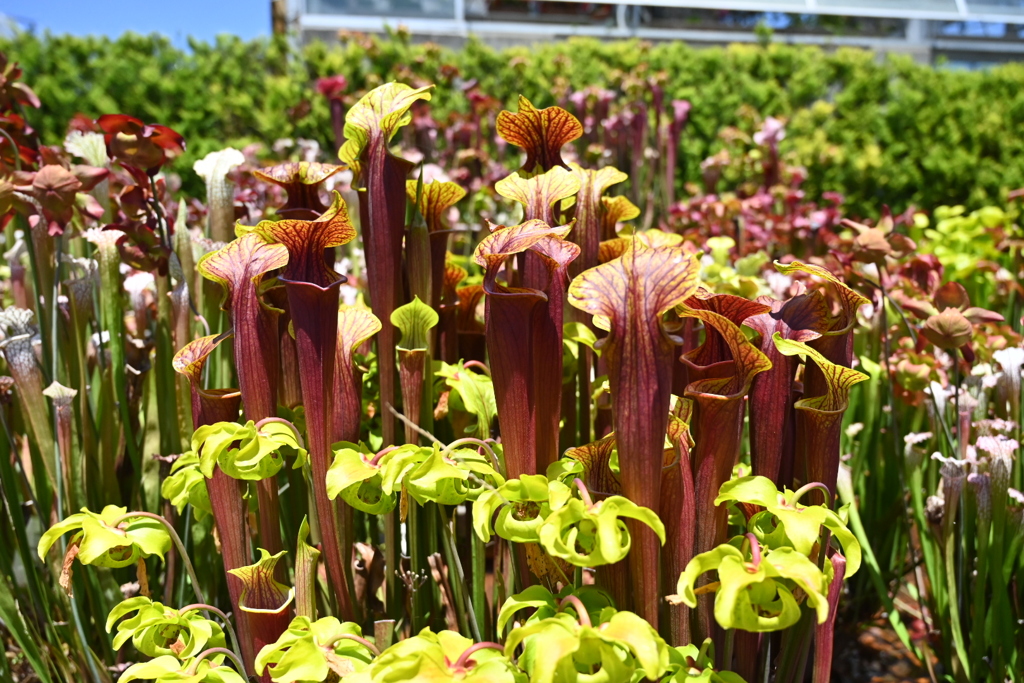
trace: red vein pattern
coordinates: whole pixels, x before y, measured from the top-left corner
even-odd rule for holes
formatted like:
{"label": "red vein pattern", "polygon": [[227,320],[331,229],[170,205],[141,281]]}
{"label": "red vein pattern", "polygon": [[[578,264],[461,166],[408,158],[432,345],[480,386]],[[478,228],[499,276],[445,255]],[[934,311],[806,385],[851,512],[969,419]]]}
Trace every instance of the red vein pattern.
{"label": "red vein pattern", "polygon": [[533,173],[538,167],[544,172],[556,166],[567,167],[561,157],[560,150],[567,143],[577,139],[583,134],[583,126],[571,113],[559,107],[550,107],[543,109],[536,109],[526,97],[520,95],[518,103],[518,112],[502,111],[497,115],[496,128],[498,134],[508,142],[526,150],[527,157],[522,168],[526,173]]}

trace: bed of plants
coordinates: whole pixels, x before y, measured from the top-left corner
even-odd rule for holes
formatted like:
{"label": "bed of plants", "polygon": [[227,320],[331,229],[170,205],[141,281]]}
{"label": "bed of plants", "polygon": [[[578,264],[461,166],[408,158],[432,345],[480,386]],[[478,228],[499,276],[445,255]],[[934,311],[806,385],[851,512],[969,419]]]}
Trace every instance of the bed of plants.
{"label": "bed of plants", "polygon": [[728,145],[722,134],[750,136],[760,128],[759,115],[786,118],[788,134],[779,149],[809,173],[803,187],[815,197],[827,191],[842,193],[856,215],[877,217],[883,203],[899,213],[912,203],[924,207],[965,204],[972,209],[1005,204],[1007,191],[1024,186],[1024,141],[1012,132],[1024,125],[1024,67],[1018,61],[979,71],[952,70],[913,62],[909,57],[847,48],[832,50],[780,43],[699,48],[680,42],[605,41],[581,39],[496,50],[474,40],[459,51],[413,41],[401,29],[382,39],[354,33],[330,44],[315,42],[297,48],[284,39],[247,41],[223,35],[213,44],[196,41],[179,50],[166,37],[125,34],[120,39],[20,34],[0,39],[0,50],[15,55],[45,106],[32,120],[45,144],[60,144],[69,120],[77,113],[129,112],[143,120],[168,122],[189,141],[187,150],[170,164],[192,195],[203,193],[191,165],[211,151],[286,138],[315,140],[334,161],[330,103],[311,87],[317,79],[343,74],[348,84],[338,95],[350,107],[362,93],[391,80],[434,84],[433,112],[438,122],[469,114],[477,105],[466,86],[473,82],[500,107],[512,107],[521,92],[540,108],[555,104],[581,116],[576,103],[583,94],[633,100],[609,123],[621,127],[646,125],[656,92],[665,103],[682,98],[693,104],[688,132],[680,141],[677,176],[680,183],[701,181],[701,163]]}
{"label": "bed of plants", "polygon": [[137,112],[91,112],[70,118],[62,144],[44,144],[31,125],[45,106],[10,55],[0,58],[0,215],[6,241],[2,276],[0,615],[3,677],[19,681],[303,682],[328,681],[534,681],[540,683],[832,680],[837,628],[883,618],[933,681],[1018,681],[1024,668],[1024,473],[1019,462],[1022,367],[1019,194],[1008,190],[1002,206],[939,206],[861,220],[838,193],[808,190],[810,172],[785,155],[786,122],[748,112],[753,131],[723,130],[720,150],[698,162],[700,181],[681,182],[693,102],[668,97],[656,79],[623,80],[620,91],[576,89],[563,106],[534,107],[531,91],[506,104],[478,82],[464,83],[465,111],[435,109],[440,94],[418,75],[357,89],[341,73],[319,79],[309,94],[328,109],[329,154],[307,139],[210,151],[184,171],[179,162],[189,143],[169,121],[140,119]]}

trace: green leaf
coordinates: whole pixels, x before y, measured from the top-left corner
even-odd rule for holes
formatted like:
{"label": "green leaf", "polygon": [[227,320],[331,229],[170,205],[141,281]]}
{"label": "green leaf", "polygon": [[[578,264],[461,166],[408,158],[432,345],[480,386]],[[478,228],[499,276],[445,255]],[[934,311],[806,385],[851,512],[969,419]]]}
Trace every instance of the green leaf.
{"label": "green leaf", "polygon": [[771,479],[761,476],[748,476],[731,479],[720,487],[719,493],[714,502],[716,506],[728,501],[742,502],[761,506],[766,508],[778,505],[780,494]]}
{"label": "green leaf", "polygon": [[581,567],[594,567],[617,562],[625,558],[631,546],[630,534],[622,518],[629,518],[642,522],[652,529],[664,544],[665,540],[664,525],[653,511],[636,505],[622,496],[612,496],[589,507],[581,499],[573,498],[555,509],[546,517],[539,530],[540,543],[549,554]]}
{"label": "green leaf", "polygon": [[500,653],[488,648],[477,650],[461,665],[457,666],[463,653],[473,645],[473,641],[451,631],[442,631],[435,634],[424,628],[418,635],[402,640],[388,648],[363,671],[344,678],[345,683],[403,683],[410,681],[429,683],[526,683],[526,679],[507,658]]}
{"label": "green leaf", "polygon": [[492,489],[500,486],[506,482],[493,468],[486,456],[482,455],[471,449],[458,449],[447,456],[443,455],[439,445],[435,445],[427,458],[408,474],[405,479],[405,485],[409,492],[418,503],[434,502],[445,505],[457,505],[476,498],[488,487]]}
{"label": "green leaf", "polygon": [[367,451],[343,442],[342,447],[335,449],[335,458],[327,473],[326,484],[328,496],[333,500],[340,495],[347,503],[360,510],[372,514],[385,514],[395,508],[395,496],[391,493],[384,493],[381,473],[382,467],[381,463],[372,464],[372,455]]}
{"label": "green leaf", "polygon": [[217,623],[207,619],[198,611],[190,611],[184,614],[144,597],[135,597],[122,602],[113,609],[107,619],[106,628],[108,633],[115,623],[134,612],[134,616],[119,622],[112,647],[119,650],[130,638],[136,650],[150,657],[170,655],[182,660],[194,657],[207,648],[225,647],[225,637],[222,629]]}
{"label": "green leaf", "polygon": [[[514,656],[516,648],[524,641],[534,637],[520,661],[520,665],[527,672],[531,683],[553,683],[557,680],[573,680],[574,677],[556,678],[557,673],[570,676],[576,672],[570,657],[580,648],[579,626],[570,616],[563,614],[562,618],[554,617],[526,626],[515,629],[510,633],[505,643],[505,655],[510,658]],[[540,647],[536,646],[537,642],[543,643]]]}
{"label": "green leaf", "polygon": [[557,481],[550,481],[543,475],[524,475],[518,479],[510,479],[493,491],[485,491],[477,500],[473,507],[474,528],[481,539],[490,539],[491,517],[497,510],[497,518],[494,522],[493,528],[500,537],[519,543],[539,542],[539,529],[552,509],[565,504],[571,498],[571,490],[564,484]]}
{"label": "green leaf", "polygon": [[498,633],[502,632],[510,619],[520,610],[532,608],[537,610],[523,622],[527,625],[556,615],[560,601],[570,594],[578,598],[583,604],[593,622],[598,622],[600,616],[609,610],[613,615],[615,611],[611,598],[605,591],[595,586],[582,586],[576,589],[568,585],[556,594],[552,594],[545,586],[534,585],[517,594],[510,596],[501,607],[498,619]]}
{"label": "green leaf", "polygon": [[191,441],[191,450],[199,455],[201,472],[208,478],[213,478],[214,469],[222,457],[235,442],[245,440],[252,440],[255,436],[254,422],[250,422],[243,426],[233,422],[219,422],[199,427],[193,434]]}
{"label": "green leaf", "polygon": [[669,670],[671,675],[662,679],[662,683],[746,683],[742,677],[732,672],[724,671],[719,672],[714,670],[714,648],[710,638],[705,640],[700,650],[694,644],[672,648],[669,653],[670,659]]}
{"label": "green leaf", "polygon": [[693,589],[698,578],[706,572],[717,569],[726,557],[734,557],[742,560],[742,555],[738,549],[729,544],[722,544],[707,552],[699,554],[690,560],[680,577],[677,584],[676,594],[668,597],[669,602],[676,604],[682,603],[693,609],[697,606],[697,599]]}
{"label": "green leaf", "polygon": [[490,377],[465,368],[461,362],[453,365],[441,362],[441,369],[436,372],[436,376],[445,378],[447,386],[458,395],[466,412],[473,414],[476,418],[476,423],[464,429],[467,434],[475,434],[484,439],[490,435],[490,427],[497,415],[497,410],[493,384]]}
{"label": "green leaf", "polygon": [[218,664],[214,661],[222,658],[208,658],[199,662],[195,673],[191,673],[192,661],[180,662],[172,656],[161,656],[150,661],[131,665],[121,675],[117,683],[129,683],[133,681],[154,681],[158,683],[247,683],[247,679],[233,669]]}
{"label": "green leaf", "polygon": [[715,594],[714,611],[716,621],[724,628],[738,628],[754,632],[782,630],[794,624],[800,619],[800,608],[793,594],[793,589],[800,588],[809,605],[816,610],[818,622],[822,623],[828,616],[828,607],[825,592],[827,585],[826,578],[813,562],[793,548],[786,547],[770,550],[758,558],[746,559],[736,544],[746,544],[744,537],[737,537],[729,544],[724,544],[691,560],[680,577],[676,595],[669,597],[669,601],[695,607],[697,602],[693,587],[698,578],[707,571],[717,570],[719,583]]}
{"label": "green leaf", "polygon": [[613,615],[610,620],[600,626],[599,631],[602,637],[617,644],[623,644],[627,646],[648,679],[655,679],[668,669],[669,659],[669,647],[646,620],[631,612],[621,611]]}
{"label": "green leaf", "polygon": [[196,521],[213,512],[204,476],[200,470],[200,462],[198,457],[193,451],[188,451],[180,456],[172,465],[170,473],[161,484],[161,496],[175,506],[178,512],[182,512],[186,504],[192,504]]}
{"label": "green leaf", "polygon": [[258,481],[275,476],[283,468],[285,454],[295,454],[294,469],[300,469],[307,460],[307,452],[300,443],[297,436],[288,424],[275,421],[264,422],[258,429],[253,421],[248,421],[245,425],[229,422],[220,422],[200,427],[193,434],[191,445],[194,452],[200,454],[199,463],[200,471],[208,478],[212,478],[215,465],[232,478],[250,481]]}
{"label": "green leaf", "polygon": [[399,348],[410,350],[425,349],[429,348],[429,331],[438,324],[439,317],[436,311],[428,305],[424,303],[416,296],[413,301],[397,308],[391,314],[391,322],[401,331],[402,335]]}
{"label": "green leaf", "polygon": [[716,594],[714,609],[715,620],[724,628],[738,628],[754,632],[774,631],[784,629],[796,623],[800,617],[800,609],[789,589],[772,578],[771,565],[764,560],[751,572],[749,564],[734,556],[724,558],[718,568],[718,574],[721,585]]}
{"label": "green leaf", "polygon": [[157,520],[139,517],[115,523],[127,512],[126,508],[109,505],[99,514],[91,512],[85,508],[55,525],[41,536],[37,549],[41,559],[45,559],[45,555],[60,536],[69,531],[79,530],[71,540],[78,545],[77,559],[82,563],[104,567],[117,568],[132,565],[140,558],[156,555],[162,558],[170,548],[171,540],[166,528]]}
{"label": "green leaf", "polygon": [[823,573],[812,561],[805,556],[789,548],[781,548],[770,551],[765,557],[763,561],[768,563],[781,577],[791,580],[804,591],[809,605],[815,609],[818,623],[824,623],[828,616],[829,611],[826,593],[827,589],[827,582]]}
{"label": "green leaf", "polygon": [[589,326],[583,323],[577,322],[570,322],[563,325],[563,339],[585,345],[599,356],[601,351],[595,348],[598,341],[597,336]]}
{"label": "green leaf", "polygon": [[[629,612],[617,612],[612,608],[601,611],[608,620],[593,626],[585,620],[582,624],[570,614],[563,612],[538,620],[531,619],[524,625],[513,629],[506,640],[505,653],[510,657],[519,645],[523,644],[523,654],[518,662],[529,675],[531,683],[542,681],[631,681],[639,670],[649,679],[656,679],[668,670],[670,659],[669,648],[652,627],[639,616]],[[578,671],[591,671],[584,678]]]}
{"label": "green leaf", "polygon": [[308,517],[304,517],[298,533],[295,566],[295,581],[296,615],[316,619],[316,584],[318,563],[321,552],[308,543],[309,529]]}
{"label": "green leaf", "polygon": [[716,505],[729,501],[739,502],[761,506],[778,521],[776,525],[765,524],[759,519],[756,525],[752,517],[750,528],[761,535],[760,540],[772,547],[777,546],[782,538],[798,552],[810,557],[816,543],[820,540],[822,525],[830,530],[841,545],[848,562],[846,576],[852,576],[860,567],[862,554],[859,542],[837,514],[823,505],[804,506],[795,501],[795,493],[787,489],[781,494],[770,479],[760,476],[747,476],[733,479],[723,484],[715,501]]}
{"label": "green leaf", "polygon": [[364,670],[372,660],[372,652],[362,643],[344,636],[348,635],[362,637],[362,631],[358,625],[350,622],[343,623],[333,617],[327,617],[314,621],[304,616],[297,616],[276,642],[263,647],[255,659],[255,671],[261,675],[269,668],[270,679],[276,683],[295,683],[327,680],[332,672],[340,676]]}
{"label": "green leaf", "polygon": [[499,612],[497,623],[497,632],[501,634],[510,619],[519,611],[530,608],[536,609],[535,617],[544,618],[552,616],[557,612],[558,604],[556,597],[545,587],[539,584],[528,587],[520,593],[510,596],[502,606]]}
{"label": "green leaf", "polygon": [[[41,560],[45,561],[46,556],[49,550],[56,542],[60,537],[69,531],[81,529],[82,523],[87,514],[93,514],[84,509],[81,513],[73,514],[52,526],[45,532],[41,536],[37,548],[37,552]],[[126,513],[128,508],[114,508],[122,514]]]}
{"label": "green leaf", "polygon": [[53,679],[51,672],[40,646],[44,642],[31,623],[25,619],[20,610],[15,597],[14,585],[8,576],[0,576],[0,618],[34,673],[42,683],[52,683]]}

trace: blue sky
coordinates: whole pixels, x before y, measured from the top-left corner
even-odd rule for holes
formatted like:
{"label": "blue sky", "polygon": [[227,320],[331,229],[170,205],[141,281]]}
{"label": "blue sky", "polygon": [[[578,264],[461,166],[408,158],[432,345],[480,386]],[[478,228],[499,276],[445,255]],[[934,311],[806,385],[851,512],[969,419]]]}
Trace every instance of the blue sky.
{"label": "blue sky", "polygon": [[160,2],[148,0],[4,0],[0,4],[0,13],[13,18],[24,28],[34,26],[36,32],[70,33],[76,35],[95,34],[117,36],[129,30],[145,34],[157,32],[167,35],[178,45],[184,45],[187,35],[211,41],[218,33],[229,33],[248,38],[269,34],[270,20],[270,0],[167,0]]}

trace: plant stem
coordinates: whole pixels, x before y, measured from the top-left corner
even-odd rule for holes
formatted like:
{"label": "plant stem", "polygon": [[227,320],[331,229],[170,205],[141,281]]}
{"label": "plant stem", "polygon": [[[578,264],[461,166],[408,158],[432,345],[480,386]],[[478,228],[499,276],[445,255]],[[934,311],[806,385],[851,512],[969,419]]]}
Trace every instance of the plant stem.
{"label": "plant stem", "polygon": [[384,532],[385,570],[386,574],[385,583],[385,610],[389,617],[395,618],[399,616],[401,602],[399,589],[400,577],[399,573],[401,552],[400,547],[400,519],[398,513],[393,510],[384,515],[381,519],[384,526]]}
{"label": "plant stem", "polygon": [[[55,276],[53,280],[52,298],[49,340],[51,345],[50,354],[50,381],[56,381],[58,377],[57,322],[58,308],[56,304],[58,300],[59,277],[63,239],[63,235],[57,235],[54,240],[55,246]],[[71,453],[62,454],[59,441],[57,435],[60,431],[59,420],[56,409],[51,411],[54,438],[53,443],[54,472],[56,487],[56,507],[58,519],[63,519],[65,515],[64,508],[66,495],[71,489],[64,476],[65,470],[62,455],[70,460]]]}
{"label": "plant stem", "polygon": [[815,489],[819,489],[823,492],[827,507],[831,507],[831,501],[832,493],[827,486],[819,482],[811,482],[802,486],[793,494],[792,503],[795,505],[805,493]]}
{"label": "plant stem", "polygon": [[351,640],[359,643],[372,652],[375,656],[380,657],[381,651],[375,644],[364,638],[356,635],[347,633],[339,635],[337,639],[330,644],[331,648],[340,640]]}
{"label": "plant stem", "polygon": [[479,368],[483,374],[489,377],[492,375],[488,367],[483,363],[479,361],[475,360],[468,360],[463,363],[463,367],[467,369],[473,367]]}
{"label": "plant stem", "polygon": [[[37,569],[37,558],[34,553],[29,552],[29,544],[26,532],[27,525],[21,505],[10,502],[20,500],[11,454],[16,447],[12,433],[9,428],[5,407],[0,404],[0,426],[3,430],[5,438],[0,440],[0,500],[3,504],[2,509],[7,511],[10,527],[14,532],[23,566],[26,570],[26,583],[32,604],[42,609],[44,614],[49,614],[51,609],[49,597],[40,584],[40,577],[46,573]],[[77,601],[72,597],[70,605],[75,630],[85,650],[84,654],[94,683],[104,683],[88,645]],[[44,619],[44,628],[51,642],[60,642],[53,620]],[[61,536],[61,551],[66,553],[66,538]],[[26,481],[24,487],[25,491],[31,491]],[[39,509],[38,504],[34,503],[35,509]]]}
{"label": "plant stem", "polygon": [[413,633],[418,633],[424,626],[424,617],[431,611],[429,598],[431,592],[425,582],[425,578],[429,570],[426,564],[427,549],[431,546],[431,539],[426,534],[425,518],[427,511],[414,501],[410,501],[408,513],[408,529],[410,568],[412,576],[411,594],[411,628]]}
{"label": "plant stem", "polygon": [[[931,614],[927,625],[934,630],[935,615],[944,614],[948,596],[943,589],[944,583],[943,573],[945,569],[942,563],[943,559],[941,544],[942,538],[938,533],[934,539],[928,525],[924,504],[923,496],[918,490],[914,495],[914,512],[918,530],[917,539],[921,546],[928,582],[931,588],[929,592]],[[949,629],[939,629],[943,650],[949,652],[951,647]],[[919,489],[924,489],[923,474],[919,471],[911,477],[911,484]]]}
{"label": "plant stem", "polygon": [[956,571],[956,549],[955,534],[952,523],[949,523],[945,541],[946,587],[948,594],[948,602],[950,613],[950,622],[956,654],[961,664],[963,675],[970,681],[970,667],[962,634]]}
{"label": "plant stem", "polygon": [[755,535],[752,533],[746,533],[745,538],[749,546],[751,553],[751,563],[755,569],[759,567],[762,559],[761,546]]}
{"label": "plant stem", "polygon": [[491,642],[479,642],[472,645],[463,652],[456,661],[454,665],[455,669],[465,668],[470,660],[471,656],[477,652],[484,649],[493,649],[503,653],[504,649],[503,646],[497,643]]}
{"label": "plant stem", "polygon": [[476,533],[472,533],[471,548],[472,579],[471,593],[472,603],[477,624],[477,631],[482,634],[488,633],[487,624],[487,607],[485,586],[486,578],[486,544],[478,537]]}
{"label": "plant stem", "polygon": [[[895,395],[895,376],[890,367],[891,347],[891,338],[889,332],[886,304],[891,303],[895,306],[908,330],[914,336],[909,324],[903,312],[889,297],[885,287],[885,280],[888,276],[888,272],[883,262],[881,275],[879,279],[879,287],[882,297],[880,309],[881,319],[881,330],[883,337],[883,361],[888,382],[886,395],[890,418],[893,441],[894,454],[900,453],[902,437],[894,399]],[[915,521],[915,514],[903,504],[903,520],[907,527],[908,537]],[[924,592],[919,577],[919,573],[915,570],[913,574],[919,601],[924,605]],[[905,491],[907,487],[905,467],[896,467],[901,491]],[[917,652],[918,656],[927,661],[927,653]],[[942,423],[948,439],[948,430],[943,419]],[[938,407],[934,396],[931,397],[938,413]],[[919,526],[919,530],[925,527]]]}
{"label": "plant stem", "polygon": [[[187,547],[191,533],[192,511],[192,506],[188,505],[184,512],[184,526],[185,532],[183,542]],[[179,603],[183,601],[183,597],[185,582],[184,575],[179,574],[176,578],[177,585],[175,591],[175,603]]]}
{"label": "plant stem", "polygon": [[558,609],[559,612],[563,611],[566,605],[572,606],[577,615],[577,620],[581,626],[588,627],[592,627],[592,622],[590,618],[589,613],[582,601],[577,596],[570,594],[561,600]]}
{"label": "plant stem", "polygon": [[[992,579],[992,596],[1008,595],[1008,581],[1013,581],[1013,576],[1004,571],[1004,556],[1006,549],[1006,517],[1008,509],[1006,502],[1006,491],[995,489],[992,496],[992,537],[990,567],[989,573]],[[1014,620],[1010,612],[1008,600],[993,600],[991,607],[991,625],[990,638],[995,641],[993,669],[997,676],[1001,676],[1004,669],[1004,647],[1007,653],[1013,652],[1013,642]],[[1019,546],[1012,540],[1009,548],[1010,554],[1005,558],[1013,562],[1012,558],[1019,552]]]}
{"label": "plant stem", "polygon": [[730,670],[734,667],[732,663],[735,638],[736,633],[735,629],[727,629],[725,633],[725,641],[722,655],[716,663],[720,668]]}
{"label": "plant stem", "polygon": [[190,558],[181,539],[174,528],[166,519],[156,514],[142,511],[136,511],[127,513],[118,518],[112,525],[116,527],[123,521],[133,518],[142,517],[155,520],[163,524],[167,530],[179,553],[190,578],[193,588],[195,594],[199,603],[207,604],[202,592],[196,573]]}
{"label": "plant stem", "polygon": [[780,652],[775,681],[779,683],[798,683],[803,680],[803,675],[806,664],[807,654],[813,633],[812,612],[804,608],[797,624],[782,633]]}
{"label": "plant stem", "polygon": [[578,488],[582,500],[584,504],[588,509],[593,507],[594,504],[587,488],[583,481],[579,478],[575,478],[573,481],[574,485]]}
{"label": "plant stem", "polygon": [[269,423],[279,423],[288,426],[293,433],[300,448],[305,449],[305,444],[299,431],[293,423],[286,419],[278,417],[266,417],[256,422],[254,427],[258,432],[262,426]]}
{"label": "plant stem", "polygon": [[179,615],[183,615],[191,611],[206,611],[217,615],[223,622],[231,640],[233,649],[239,661],[243,660],[237,635],[233,625],[227,615],[219,609],[211,605],[200,603],[195,603],[185,606],[178,610]]}
{"label": "plant stem", "polygon": [[[482,640],[472,602],[464,592],[465,578],[458,552],[449,524],[451,523],[444,514],[440,505],[436,505],[441,518],[441,527],[444,543],[445,558],[449,569],[449,580],[453,590],[460,630],[464,633],[471,633],[474,640],[478,641]],[[453,571],[455,575],[453,579],[452,575]]]}
{"label": "plant stem", "polygon": [[14,141],[11,135],[7,131],[0,127],[0,133],[12,147],[14,167],[15,171],[21,171],[21,160],[17,144]]}
{"label": "plant stem", "polygon": [[[889,303],[899,315],[909,335],[916,347],[918,336],[899,304],[892,300],[881,285],[861,276],[861,279],[870,285],[877,288],[881,291],[885,301]],[[945,422],[943,414],[934,395],[929,391],[930,399],[943,431],[947,444],[953,453],[955,452],[954,443],[951,432]]]}
{"label": "plant stem", "polygon": [[451,442],[448,446],[443,449],[442,454],[445,457],[457,447],[463,445],[471,444],[486,450],[490,456],[496,470],[504,476],[500,462],[494,451],[489,444],[482,440],[474,437],[464,437]]}
{"label": "plant stem", "polygon": [[126,445],[133,466],[138,473],[142,471],[141,454],[133,431],[128,401],[128,382],[126,372],[127,365],[123,316],[123,285],[120,272],[121,259],[114,244],[105,244],[97,248],[101,289],[100,306],[102,325],[109,334],[108,348],[110,355],[110,368],[113,393],[113,400],[116,405]]}
{"label": "plant stem", "polygon": [[946,581],[947,599],[954,648],[961,667],[956,679],[970,681],[970,662],[967,655],[960,618],[960,597],[961,593],[958,589],[958,541],[957,527],[963,528],[961,515],[963,507],[960,503],[961,491],[958,486],[947,483],[952,480],[944,476],[944,492],[946,499],[943,517],[944,557],[945,563],[944,572]]}
{"label": "plant stem", "polygon": [[244,675],[245,668],[241,660],[232,651],[225,648],[211,648],[200,653],[193,661],[189,669],[190,675],[194,675],[198,669],[199,663],[210,656],[220,654],[230,658],[240,674]]}
{"label": "plant stem", "polygon": [[983,661],[987,648],[987,641],[985,637],[985,630],[987,618],[986,597],[986,590],[988,579],[988,542],[990,529],[988,521],[981,519],[978,525],[976,558],[978,563],[977,572],[972,591],[973,602],[972,629],[970,646],[971,658],[971,668],[976,671],[982,670]]}
{"label": "plant stem", "polygon": [[965,437],[960,426],[960,400],[961,372],[958,358],[955,351],[953,351],[954,379],[955,383],[954,390],[954,403],[957,429],[956,440],[957,448],[954,452],[954,457],[962,457],[965,450]]}

